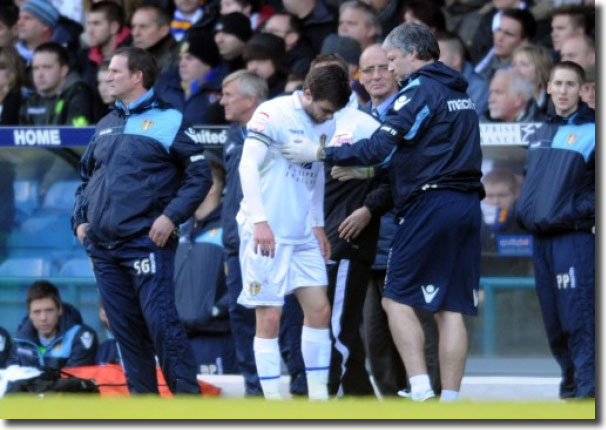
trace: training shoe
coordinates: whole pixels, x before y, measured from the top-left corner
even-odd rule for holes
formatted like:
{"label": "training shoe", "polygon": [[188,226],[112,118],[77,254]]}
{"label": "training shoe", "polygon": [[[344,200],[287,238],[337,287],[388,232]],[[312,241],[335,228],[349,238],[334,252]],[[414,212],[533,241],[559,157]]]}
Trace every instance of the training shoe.
{"label": "training shoe", "polygon": [[411,393],[410,397],[411,397],[412,401],[418,402],[422,402],[434,397],[435,397],[435,392],[431,389],[429,389],[425,391],[420,393]]}
{"label": "training shoe", "polygon": [[405,398],[410,398],[411,396],[411,392],[406,388],[399,390],[397,393],[398,396]]}

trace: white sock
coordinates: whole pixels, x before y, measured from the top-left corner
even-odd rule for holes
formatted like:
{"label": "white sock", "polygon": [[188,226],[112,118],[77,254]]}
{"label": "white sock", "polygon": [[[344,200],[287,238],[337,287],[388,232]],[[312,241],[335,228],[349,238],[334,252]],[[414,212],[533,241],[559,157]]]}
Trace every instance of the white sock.
{"label": "white sock", "polygon": [[331,354],[331,342],[328,328],[324,329],[314,329],[303,325],[302,334],[301,349],[306,371],[309,399],[314,400],[328,400],[328,378]]}
{"label": "white sock", "polygon": [[440,401],[443,402],[454,402],[458,400],[459,392],[460,391],[448,390],[442,390],[441,393]]}
{"label": "white sock", "polygon": [[423,393],[431,389],[431,386],[428,374],[418,374],[420,375],[413,376],[409,378],[411,391],[412,394]]}
{"label": "white sock", "polygon": [[256,337],[254,339],[253,346],[257,372],[264,395],[265,399],[283,399],[279,391],[281,372],[280,366],[281,362],[279,349],[278,338],[269,339]]}

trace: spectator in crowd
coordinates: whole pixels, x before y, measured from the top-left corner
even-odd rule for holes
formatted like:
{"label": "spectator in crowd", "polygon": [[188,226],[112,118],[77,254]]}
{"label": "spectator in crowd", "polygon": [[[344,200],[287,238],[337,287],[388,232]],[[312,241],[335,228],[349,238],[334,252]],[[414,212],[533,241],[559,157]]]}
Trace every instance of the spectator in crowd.
{"label": "spectator in crowd", "polygon": [[221,63],[221,58],[210,29],[193,28],[189,30],[181,47],[180,59],[177,65],[159,77],[155,87],[156,95],[182,113],[185,123],[192,125],[223,123],[223,111],[219,103],[221,95],[221,83],[227,72],[226,66]]}
{"label": "spectator in crowd", "polygon": [[74,318],[72,312],[66,312],[66,307],[62,304],[59,291],[55,285],[46,281],[36,281],[27,288],[26,302],[28,313],[28,318],[19,328],[13,340],[14,346],[14,353],[13,358],[17,365],[57,369],[65,367],[81,366],[94,364],[95,355],[98,347],[97,335],[93,329],[82,323],[79,314]]}
{"label": "spectator in crowd", "polygon": [[[146,50],[134,47],[119,48],[112,57],[109,67],[110,92],[117,100],[114,109],[98,123],[97,129],[81,160],[80,171],[83,182],[76,192],[72,223],[72,228],[92,261],[96,280],[113,333],[118,343],[130,393],[158,394],[155,354],[171,393],[200,393],[192,351],[176,311],[174,299],[174,258],[177,245],[176,226],[188,220],[211,187],[210,170],[202,154],[205,149],[186,134],[181,113],[171,108],[157,98],[153,89],[157,69],[153,56]],[[151,184],[155,192],[149,193]]]}
{"label": "spectator in crowd", "polygon": [[53,5],[46,0],[27,0],[20,8],[19,19],[17,25],[19,41],[16,46],[19,53],[24,60],[28,67],[33,59],[34,50],[43,43],[51,41],[54,29],[58,23],[59,17],[59,13]]}
{"label": "spectator in crowd", "polygon": [[262,8],[259,3],[267,3],[257,0],[220,0],[220,15],[226,15],[230,13],[237,12],[241,13],[247,16],[249,19],[252,29],[256,32],[270,16],[274,14],[275,10],[268,4],[263,4]]}
{"label": "spectator in crowd", "polygon": [[99,300],[98,315],[106,330],[107,339],[100,344],[95,355],[95,365],[118,364],[122,363],[117,343],[111,331],[108,318],[103,305],[102,299],[100,297]]}
{"label": "spectator in crowd", "polygon": [[513,54],[512,65],[518,73],[532,83],[534,87],[534,100],[541,113],[547,113],[549,99],[546,90],[550,72],[553,64],[550,53],[547,48],[534,45],[524,45],[516,49]]}
{"label": "spectator in crowd", "polygon": [[381,34],[380,24],[376,12],[368,5],[360,0],[348,0],[341,4],[339,11],[338,35],[352,38],[360,43],[361,49],[364,49],[378,40]]}
{"label": "spectator in crowd", "polygon": [[129,28],[125,24],[125,20],[123,10],[116,2],[109,0],[104,0],[93,3],[87,15],[86,31],[88,38],[88,48],[81,50],[78,57],[78,67],[83,80],[92,88],[96,88],[97,78],[97,69],[104,60],[111,58],[116,49],[122,46],[128,46],[132,41]]}
{"label": "spectator in crowd", "polygon": [[174,39],[178,42],[182,41],[187,31],[204,17],[205,11],[204,5],[198,0],[174,0],[175,6],[176,6],[170,26],[171,28],[171,33]]}
{"label": "spectator in crowd", "polygon": [[595,66],[595,41],[590,37],[586,35],[576,35],[578,36],[573,36],[565,40],[561,46],[560,55],[562,61],[571,61],[576,63],[585,69],[589,66]]}
{"label": "spectator in crowd", "polygon": [[527,1],[515,0],[491,0],[492,8],[482,15],[478,26],[471,42],[470,47],[471,63],[476,64],[479,62],[491,51],[494,33],[499,29],[504,9],[527,9]]}
{"label": "spectator in crowd", "polygon": [[516,205],[518,220],[533,236],[533,258],[536,289],[551,352],[561,368],[560,398],[595,398],[595,140],[595,112],[580,100],[581,88],[584,82],[584,70],[574,62],[563,62],[555,65],[551,73],[548,90],[554,105],[555,114],[548,117],[546,124],[530,136],[525,171],[525,178],[521,193]]}
{"label": "spectator in crowd", "polygon": [[26,83],[23,61],[15,49],[10,47],[0,47],[0,125],[19,125],[19,114],[23,96],[23,88]]}
{"label": "spectator in crowd", "polygon": [[534,88],[532,83],[524,77],[517,73],[515,69],[497,70],[491,81],[486,117],[482,118],[483,121],[498,122],[539,122],[543,120],[544,116],[539,110],[534,98]]}
{"label": "spectator in crowd", "polygon": [[4,328],[0,326],[0,369],[4,369],[6,367],[11,364],[9,359],[11,358],[12,350],[12,340],[9,332]]}
{"label": "spectator in crowd", "polygon": [[32,66],[34,89],[27,92],[20,110],[19,123],[23,125],[68,125],[78,127],[86,126],[92,123],[92,91],[80,78],[75,71],[70,71],[68,54],[65,48],[55,42],[46,42],[35,49]]}
{"label": "spectator in crowd", "polygon": [[252,32],[249,19],[243,14],[238,12],[234,12],[229,14],[221,16],[217,21],[214,27],[214,39],[220,54],[230,73],[246,67],[242,57],[246,43],[252,37]]}
{"label": "spectator in crowd", "polygon": [[19,8],[12,2],[4,2],[0,4],[0,47],[12,47],[18,42],[18,29],[17,25],[19,18]]}
{"label": "spectator in crowd", "polygon": [[475,67],[475,72],[483,76],[486,80],[490,80],[497,69],[510,67],[513,53],[516,48],[530,42],[534,36],[536,26],[535,21],[531,13],[526,10],[514,9],[503,9],[499,26],[493,34],[493,46],[491,50]]}
{"label": "spectator in crowd", "polygon": [[[391,211],[381,217],[376,256],[371,270],[363,308],[363,328],[366,351],[374,381],[382,396],[395,395],[403,388],[407,386],[406,372],[392,339],[385,312],[380,304],[385,281],[387,257],[396,226],[395,211]],[[360,108],[365,112],[370,113],[382,123],[398,92],[396,77],[389,71],[387,57],[380,45],[374,44],[365,49],[360,58],[360,81],[370,96],[370,103]],[[437,328],[432,314],[419,310],[417,314],[426,333],[427,349],[432,352],[426,355],[433,389],[436,394],[440,392],[439,374],[435,373],[437,369]],[[340,174],[341,180],[345,180],[345,168],[333,167],[332,172]]]}
{"label": "spectator in crowd", "polygon": [[406,2],[403,8],[403,22],[410,23],[424,24],[430,28],[433,32],[440,31],[446,31],[446,21],[443,13],[439,5],[435,1],[419,0],[411,0]]}
{"label": "spectator in crowd", "polygon": [[566,40],[574,36],[582,36],[588,34],[593,26],[590,22],[585,7],[577,5],[565,5],[553,10],[551,17],[551,36],[553,48],[559,54],[563,45]]}
{"label": "spectator in crowd", "polygon": [[406,0],[362,0],[374,9],[378,16],[383,35],[388,34],[393,28],[402,23],[402,9]]}
{"label": "spectator in crowd", "polygon": [[285,55],[284,41],[279,37],[269,33],[261,33],[252,37],[247,43],[243,55],[247,70],[256,73],[266,80],[269,89],[268,98],[272,98],[284,92],[287,77],[286,68],[282,62]]}
{"label": "spectator in crowd", "polygon": [[144,5],[136,9],[131,20],[131,29],[133,40],[133,46],[144,49],[152,54],[156,62],[158,70],[160,74],[165,72],[178,63],[179,57],[179,48],[177,43],[170,32],[170,26],[171,18],[164,10],[156,6],[150,5]]}
{"label": "spectator in crowd", "polygon": [[589,106],[590,108],[595,110],[595,66],[591,65],[585,68],[585,80],[581,88],[581,100]]}
{"label": "spectator in crowd", "polygon": [[[357,79],[359,66],[359,60],[361,53],[361,49],[360,45],[356,40],[349,37],[340,36],[336,34],[331,34],[325,40],[322,46],[321,54],[336,54],[344,60],[347,65],[348,74],[352,91],[348,105],[349,106],[356,108],[361,104],[367,103],[369,99],[368,95],[363,87]],[[318,57],[315,57],[314,62],[318,61]]]}
{"label": "spectator in crowd", "polygon": [[499,211],[494,213],[493,222],[501,218],[506,218],[513,211],[515,202],[519,195],[519,185],[516,177],[511,169],[502,167],[496,168],[487,173],[482,179],[486,193],[486,198],[482,201],[483,206],[490,206]]}
{"label": "spectator in crowd", "polygon": [[470,62],[466,60],[466,49],[462,41],[456,34],[448,32],[435,32],[440,50],[440,61],[462,74],[467,81],[468,85],[466,92],[472,100],[479,116],[483,115],[486,111],[488,104],[488,99],[489,87],[488,83],[484,78],[474,71],[474,67]]}
{"label": "spectator in crowd", "polygon": [[303,78],[307,74],[311,61],[313,60],[314,54],[310,47],[304,39],[302,31],[303,30],[301,21],[296,17],[290,14],[284,13],[276,13],[267,20],[263,28],[264,32],[270,33],[282,38],[284,40],[286,53],[283,61],[289,72]]}
{"label": "spectator in crowd", "polygon": [[295,16],[303,22],[303,33],[306,40],[310,45],[315,55],[319,53],[323,43],[327,36],[337,32],[337,23],[332,13],[323,0],[283,0],[283,5],[286,12]]}

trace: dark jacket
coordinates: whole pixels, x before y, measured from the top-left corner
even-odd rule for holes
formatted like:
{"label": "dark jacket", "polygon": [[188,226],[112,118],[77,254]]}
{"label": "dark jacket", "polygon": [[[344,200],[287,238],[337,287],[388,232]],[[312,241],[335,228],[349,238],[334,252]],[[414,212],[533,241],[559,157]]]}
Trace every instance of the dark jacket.
{"label": "dark jacket", "polygon": [[346,145],[336,148],[326,148],[326,162],[337,165],[373,165],[379,163],[388,168],[395,209],[401,211],[407,202],[424,191],[431,189],[445,189],[478,193],[482,199],[485,194],[480,180],[482,159],[478,118],[473,104],[466,93],[467,83],[459,73],[436,61],[419,69],[406,80],[384,122],[371,138],[362,140],[353,145]]}
{"label": "dark jacket", "polygon": [[306,40],[315,54],[320,52],[324,39],[330,34],[337,32],[337,21],[334,15],[329,9],[323,0],[317,0],[316,5],[314,8],[306,17],[302,18],[303,26],[303,34]]}
{"label": "dark jacket", "polygon": [[286,52],[284,59],[284,63],[289,71],[289,73],[295,74],[302,77],[306,76],[306,75],[309,70],[310,64],[314,57],[314,51],[303,38],[303,34],[301,34],[300,38],[296,45],[293,48]]}
{"label": "dark jacket", "polygon": [[529,137],[529,145],[526,166],[526,174],[520,197],[517,199],[516,208],[519,222],[529,231],[535,234],[555,234],[580,230],[591,231],[595,224],[595,112],[582,102],[579,109],[567,118],[552,115],[547,118],[546,122]]}
{"label": "dark jacket", "polygon": [[58,95],[47,97],[41,95],[33,90],[28,91],[21,106],[19,120],[21,125],[35,125],[39,126],[54,125],[65,125],[81,127],[90,125],[93,121],[92,106],[92,91],[79,77],[76,73],[70,73],[67,78],[64,87]]}
{"label": "dark jacket", "polygon": [[226,181],[223,200],[222,211],[223,244],[228,253],[238,254],[239,242],[238,228],[236,218],[243,195],[238,169],[240,163],[246,131],[238,123],[232,123],[228,131],[228,137],[223,149],[223,158],[226,174]]}
{"label": "dark jacket", "polygon": [[228,72],[225,65],[220,65],[209,72],[197,86],[188,99],[185,98],[185,93],[181,86],[181,79],[178,71],[178,67],[171,68],[160,77],[154,86],[154,90],[157,95],[157,97],[182,113],[184,122],[194,125],[213,124],[223,123],[224,112],[222,108],[219,104],[222,86],[222,81]]}
{"label": "dark jacket", "polygon": [[179,59],[179,46],[173,36],[169,33],[154,45],[146,49],[153,56],[156,62],[159,75],[165,72],[178,63]]}
{"label": "dark jacket", "polygon": [[11,337],[8,331],[2,327],[0,327],[0,369],[7,367],[10,363],[9,364],[9,359],[11,355],[12,349],[12,342]]}
{"label": "dark jacket", "polygon": [[47,347],[42,347],[36,330],[29,318],[25,318],[18,329],[13,341],[13,355],[10,363],[41,368],[49,367],[55,369],[66,367],[93,365],[98,345],[97,335],[93,329],[82,323],[79,312],[71,306],[63,303],[63,312],[59,320],[58,335]]}
{"label": "dark jacket", "polygon": [[182,123],[182,114],[176,110],[169,108],[155,97],[155,92],[151,89],[127,106],[116,101],[116,108],[100,121],[80,163],[80,175],[83,182],[77,190],[72,221],[73,230],[81,223],[89,222],[87,236],[98,246],[112,248],[130,239],[148,232],[153,222],[159,215],[164,214],[176,225],[185,222],[204,198],[211,184],[210,169],[203,156],[203,146],[194,142],[188,135],[187,124]]}
{"label": "dark jacket", "polygon": [[202,333],[227,333],[230,329],[228,308],[230,303],[225,280],[221,222],[221,207],[220,205],[203,219],[195,222],[188,236],[181,238],[175,260],[175,304],[181,320],[186,331],[190,336]]}
{"label": "dark jacket", "polygon": [[7,125],[19,125],[19,115],[21,106],[25,91],[20,88],[15,88],[9,91],[2,102],[2,109],[0,117],[0,125],[4,126]]}

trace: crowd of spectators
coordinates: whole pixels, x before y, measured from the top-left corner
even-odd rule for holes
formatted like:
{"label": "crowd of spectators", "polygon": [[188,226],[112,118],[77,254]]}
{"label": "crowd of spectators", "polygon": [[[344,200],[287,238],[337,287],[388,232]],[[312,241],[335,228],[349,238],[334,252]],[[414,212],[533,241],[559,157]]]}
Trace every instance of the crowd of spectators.
{"label": "crowd of spectators", "polygon": [[[531,122],[543,120],[554,109],[546,89],[552,65],[564,60],[578,63],[586,71],[581,99],[595,110],[595,7],[592,1],[539,0],[172,0],[0,0],[0,125],[67,125],[77,127],[94,125],[111,109],[114,102],[108,92],[108,66],[111,56],[118,48],[131,45],[147,50],[156,60],[158,75],[154,88],[158,97],[182,112],[189,124],[226,125],[237,119],[225,111],[225,107],[233,108],[222,92],[224,78],[236,70],[249,70],[267,81],[268,99],[299,89],[316,55],[338,54],[346,64],[353,91],[350,106],[369,107],[384,100],[367,89],[373,73],[366,70],[372,51],[361,57],[362,53],[403,22],[423,23],[434,31],[440,46],[440,61],[461,73],[469,83],[467,91],[482,122]],[[28,298],[29,320],[24,320],[17,341],[28,336],[48,343],[65,330],[61,325],[67,317],[66,308],[54,290],[47,285],[37,285],[40,295]],[[490,200],[492,189],[503,183],[504,191],[517,196],[518,188],[514,177],[498,170],[484,180]],[[90,353],[84,364],[93,364],[97,341],[93,330],[80,324],[74,342]],[[50,333],[44,333],[38,326],[32,309],[40,302],[47,304],[55,320]],[[510,202],[493,204],[503,211],[511,210]],[[385,90],[385,99],[391,97],[395,88]],[[0,353],[6,349],[0,332]]]}

